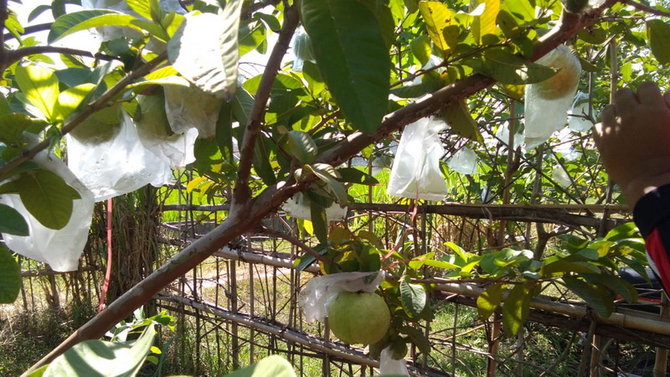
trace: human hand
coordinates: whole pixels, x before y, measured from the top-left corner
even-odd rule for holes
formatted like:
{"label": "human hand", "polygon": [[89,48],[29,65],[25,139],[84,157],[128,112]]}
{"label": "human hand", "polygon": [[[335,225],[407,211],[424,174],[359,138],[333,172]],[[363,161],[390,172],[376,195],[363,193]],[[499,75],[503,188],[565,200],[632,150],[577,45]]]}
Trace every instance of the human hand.
{"label": "human hand", "polygon": [[641,196],[657,187],[670,182],[670,91],[663,95],[655,83],[645,82],[639,85],[637,93],[628,88],[618,90],[614,96],[613,103],[605,107],[602,113],[602,123],[597,124],[594,130],[594,137],[605,167],[613,181],[619,185],[628,203],[633,206]]}

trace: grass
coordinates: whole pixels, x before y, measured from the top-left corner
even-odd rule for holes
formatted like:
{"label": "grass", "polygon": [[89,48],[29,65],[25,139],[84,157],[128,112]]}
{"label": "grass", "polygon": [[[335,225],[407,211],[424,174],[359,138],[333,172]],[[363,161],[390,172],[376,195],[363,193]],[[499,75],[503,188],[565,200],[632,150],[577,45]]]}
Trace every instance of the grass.
{"label": "grass", "polygon": [[7,315],[1,320],[0,339],[0,376],[18,376],[58,345],[75,330],[94,314],[93,306],[81,306],[79,307],[70,307],[65,311],[58,311],[47,309],[17,313]]}

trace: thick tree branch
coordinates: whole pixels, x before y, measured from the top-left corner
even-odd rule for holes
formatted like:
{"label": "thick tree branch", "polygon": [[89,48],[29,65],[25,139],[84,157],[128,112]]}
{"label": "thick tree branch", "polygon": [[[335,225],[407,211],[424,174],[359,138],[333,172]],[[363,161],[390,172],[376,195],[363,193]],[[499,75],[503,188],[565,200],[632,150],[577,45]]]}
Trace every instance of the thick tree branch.
{"label": "thick tree branch", "polygon": [[[108,106],[111,100],[125,90],[127,86],[149,73],[167,59],[167,54],[164,53],[131,72],[122,79],[115,85],[104,93],[96,100],[89,104],[78,114],[74,118],[61,128],[61,134],[64,135],[70,132],[78,126],[92,114]],[[0,168],[0,181],[22,163],[31,159],[43,150],[49,147],[51,143],[51,139],[46,139],[36,145],[30,149],[26,150],[18,156],[9,161]]]}
{"label": "thick tree branch", "polygon": [[250,196],[249,189],[249,181],[254,151],[264,118],[265,111],[272,87],[277,74],[281,67],[281,61],[287,50],[291,39],[298,24],[298,13],[295,5],[287,9],[285,15],[284,24],[279,34],[279,38],[270,55],[259,85],[246,129],[244,133],[244,138],[240,150],[240,158],[236,181],[232,199],[232,211],[235,211],[240,205],[248,200]]}
{"label": "thick tree branch", "polygon": [[[280,205],[294,194],[305,189],[309,182],[293,184],[289,181],[280,183],[267,188],[256,197],[251,200],[236,203],[238,208],[219,226],[194,242],[176,255],[168,262],[114,301],[105,309],[80,328],[30,369],[27,374],[48,362],[83,340],[100,338],[109,329],[148,301],[162,289],[176,279],[189,271],[213,253],[237,237],[257,227],[262,219],[275,211]],[[473,94],[493,84],[493,79],[479,75],[474,75],[434,92],[430,97],[402,108],[387,116],[378,131],[371,135],[355,133],[348,140],[341,142],[320,157],[319,161],[336,165],[350,159],[368,145],[387,136],[391,133],[420,118],[430,115],[448,103]],[[580,27],[562,27],[557,33],[538,44],[537,50],[547,52],[574,36],[580,28],[593,24],[601,12],[617,1],[609,0],[602,7],[593,10],[576,20]]]}

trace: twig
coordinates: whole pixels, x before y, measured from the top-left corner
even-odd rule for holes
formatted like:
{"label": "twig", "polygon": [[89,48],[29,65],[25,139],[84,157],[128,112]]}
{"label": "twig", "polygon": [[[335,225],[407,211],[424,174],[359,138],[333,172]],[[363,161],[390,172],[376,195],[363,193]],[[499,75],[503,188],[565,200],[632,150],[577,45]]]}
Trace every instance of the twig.
{"label": "twig", "polygon": [[272,51],[260,82],[259,86],[244,134],[244,138],[240,150],[240,157],[238,170],[232,200],[233,211],[243,203],[247,201],[250,197],[249,188],[249,182],[254,150],[259,135],[271,89],[276,76],[280,68],[282,59],[286,52],[293,34],[298,24],[298,16],[296,5],[286,9],[285,22],[279,34],[278,40]]}
{"label": "twig", "polygon": [[[24,28],[24,32],[22,35],[32,34],[32,33],[49,30],[53,22],[48,22],[50,23],[45,23],[29,26]],[[9,33],[4,33],[3,36],[4,40],[13,39],[16,37],[13,34]]]}
{"label": "twig", "polygon": [[280,238],[285,240],[299,247],[310,254],[316,259],[326,265],[330,265],[331,263],[330,259],[327,257],[318,253],[317,251],[310,247],[299,239],[289,234],[263,227],[261,232],[267,235]]}
{"label": "twig", "polygon": [[[96,100],[88,105],[77,115],[69,122],[61,128],[61,134],[64,135],[70,132],[78,126],[92,114],[106,107],[110,101],[124,90],[130,84],[149,73],[155,68],[167,59],[167,53],[163,53],[127,75],[111,88],[104,93]],[[22,163],[31,159],[44,149],[48,148],[51,143],[51,139],[46,139],[29,149],[24,151],[19,155],[8,162],[0,168],[0,180],[7,176],[10,172]]]}
{"label": "twig", "polygon": [[10,65],[24,57],[37,54],[56,53],[84,56],[107,61],[120,60],[116,57],[100,53],[92,53],[89,51],[65,47],[53,46],[31,46],[29,47],[22,48],[15,50],[7,51],[2,62],[5,67]]}
{"label": "twig", "polygon": [[[5,40],[3,33],[0,37],[0,74],[1,76],[8,65],[9,64],[5,64],[6,55]],[[0,30],[5,30],[5,23],[8,16],[7,0],[0,0]]]}
{"label": "twig", "polygon": [[626,4],[638,10],[648,13],[663,17],[670,17],[670,12],[661,11],[661,10],[653,8],[649,6],[636,2],[632,0],[620,0],[621,3]]}

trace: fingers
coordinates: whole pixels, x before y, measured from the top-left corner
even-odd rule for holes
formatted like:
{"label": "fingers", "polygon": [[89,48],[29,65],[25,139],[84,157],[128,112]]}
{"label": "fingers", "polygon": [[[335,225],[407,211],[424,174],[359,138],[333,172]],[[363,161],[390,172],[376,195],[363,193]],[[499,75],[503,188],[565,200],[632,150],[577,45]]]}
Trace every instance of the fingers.
{"label": "fingers", "polygon": [[655,106],[662,106],[665,102],[662,96],[659,87],[655,83],[649,82],[642,82],[638,87],[637,95],[639,100],[640,104],[645,104]]}
{"label": "fingers", "polygon": [[639,105],[637,97],[635,93],[632,89],[628,88],[620,89],[614,94],[612,103],[616,108],[616,112],[621,114],[633,111],[633,109]]}

